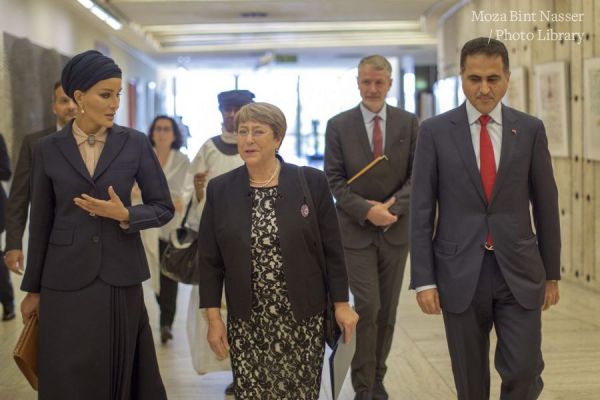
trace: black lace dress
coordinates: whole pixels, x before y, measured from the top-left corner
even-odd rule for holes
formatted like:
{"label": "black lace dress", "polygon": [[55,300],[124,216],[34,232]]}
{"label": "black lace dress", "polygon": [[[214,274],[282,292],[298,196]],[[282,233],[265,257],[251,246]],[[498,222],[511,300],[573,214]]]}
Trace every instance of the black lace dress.
{"label": "black lace dress", "polygon": [[236,399],[269,400],[316,400],[319,396],[324,349],[323,338],[323,316],[319,314],[300,321],[295,321],[288,298],[274,206],[277,196],[277,187],[253,189],[252,221],[251,230],[252,300],[252,311],[249,319],[245,321],[231,317],[228,322],[228,337],[230,344],[231,363],[235,380]]}

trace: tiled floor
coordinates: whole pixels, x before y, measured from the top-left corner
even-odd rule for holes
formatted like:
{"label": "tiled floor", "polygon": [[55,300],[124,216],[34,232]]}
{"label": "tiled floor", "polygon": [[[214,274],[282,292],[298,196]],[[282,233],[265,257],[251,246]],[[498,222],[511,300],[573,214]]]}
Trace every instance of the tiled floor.
{"label": "tiled floor", "polygon": [[[567,282],[561,282],[562,297],[560,305],[543,314],[544,341],[543,346],[546,368],[544,372],[545,388],[540,400],[595,400],[600,398],[600,293],[591,292]],[[388,364],[389,370],[385,383],[393,400],[449,400],[454,398],[454,387],[441,316],[424,316],[416,305],[413,292],[404,289],[401,298],[395,339]],[[157,345],[158,356],[163,377],[170,400],[211,400],[224,399],[223,390],[230,381],[230,376],[227,372],[197,376],[191,365],[185,330],[185,318],[190,290],[185,286],[181,286],[178,302],[179,310],[174,327],[175,339],[166,346]],[[36,394],[30,388],[15,366],[11,354],[22,323],[16,320],[0,324],[0,400],[28,400],[36,398]],[[151,292],[147,290],[146,303],[153,322],[157,325],[157,308]],[[497,399],[499,395],[499,382],[496,374],[492,372],[492,398]],[[340,400],[353,400],[353,392],[347,380]],[[330,399],[328,385],[323,385],[321,399]]]}

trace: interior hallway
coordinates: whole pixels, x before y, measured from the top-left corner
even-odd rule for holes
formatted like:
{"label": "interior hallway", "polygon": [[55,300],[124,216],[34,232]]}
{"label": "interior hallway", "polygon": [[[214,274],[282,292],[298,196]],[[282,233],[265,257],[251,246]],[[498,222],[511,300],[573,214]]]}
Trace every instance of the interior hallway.
{"label": "interior hallway", "polygon": [[[543,314],[544,343],[543,348],[546,367],[544,373],[545,389],[539,400],[597,400],[600,394],[600,294],[563,281],[561,285],[561,300],[558,306]],[[407,273],[401,298],[395,339],[388,364],[389,370],[385,382],[392,400],[450,400],[455,398],[450,364],[441,317],[424,316],[415,303],[414,292],[406,290],[408,279]],[[174,340],[163,346],[158,343],[158,315],[156,303],[150,290],[146,290],[146,304],[152,322],[162,376],[171,400],[216,400],[225,399],[223,391],[230,380],[229,373],[219,373],[197,376],[191,365],[185,330],[185,319],[190,286],[180,285],[177,314],[174,327]],[[36,394],[21,375],[12,359],[12,351],[22,325],[19,318],[10,322],[0,323],[0,400],[36,400]],[[494,370],[492,376],[492,399],[499,399],[499,380]],[[353,400],[353,392],[347,380],[340,400]],[[324,386],[320,400],[331,399]],[[13,284],[18,285],[21,279],[13,279]]]}

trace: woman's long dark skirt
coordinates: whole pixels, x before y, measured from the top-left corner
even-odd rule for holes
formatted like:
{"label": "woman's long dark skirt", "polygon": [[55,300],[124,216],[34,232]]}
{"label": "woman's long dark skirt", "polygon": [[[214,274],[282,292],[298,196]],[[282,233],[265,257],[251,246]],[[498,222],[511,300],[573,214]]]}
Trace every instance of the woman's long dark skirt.
{"label": "woman's long dark skirt", "polygon": [[45,400],[162,400],[167,398],[158,367],[151,330],[144,302],[141,284],[127,287],[114,287],[98,279],[88,287],[75,291],[58,291],[42,287],[40,303],[39,347],[38,354],[39,400]]}

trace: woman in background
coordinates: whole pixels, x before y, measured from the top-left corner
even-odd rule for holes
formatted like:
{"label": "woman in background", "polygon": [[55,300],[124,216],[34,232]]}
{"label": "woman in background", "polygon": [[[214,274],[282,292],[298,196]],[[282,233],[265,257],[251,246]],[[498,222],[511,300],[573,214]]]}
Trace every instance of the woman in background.
{"label": "woman in background", "polygon": [[[175,217],[168,223],[160,228],[143,231],[142,237],[148,260],[152,278],[152,286],[155,291],[160,310],[160,337],[163,344],[173,338],[172,331],[172,325],[175,317],[178,286],[178,282],[166,276],[160,272],[160,258],[168,245],[170,233],[180,225],[185,210],[184,199],[184,184],[190,162],[187,156],[179,150],[183,143],[183,137],[175,120],[168,116],[161,115],[154,118],[149,130],[148,137],[153,147],[166,178],[175,208]],[[139,190],[134,189],[134,199],[139,195]]]}

